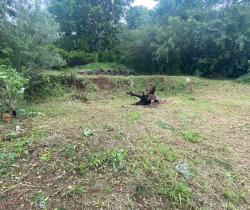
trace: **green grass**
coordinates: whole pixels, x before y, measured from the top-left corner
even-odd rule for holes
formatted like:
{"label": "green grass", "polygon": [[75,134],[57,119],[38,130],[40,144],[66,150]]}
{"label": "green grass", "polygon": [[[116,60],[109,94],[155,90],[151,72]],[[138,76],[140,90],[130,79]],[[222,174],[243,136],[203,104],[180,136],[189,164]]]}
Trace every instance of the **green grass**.
{"label": "green grass", "polygon": [[200,143],[202,140],[202,136],[199,132],[185,131],[187,132],[183,132],[182,135],[184,139],[184,140],[195,143]]}
{"label": "green grass", "polygon": [[[11,124],[1,124],[1,139],[7,135],[14,133],[16,125],[20,125],[24,133],[20,136],[14,135],[7,141],[0,141],[0,176],[1,180],[0,191],[4,204],[14,197],[16,202],[10,208],[39,209],[43,208],[50,209],[200,209],[247,209],[249,205],[248,193],[249,185],[249,174],[245,169],[249,164],[248,140],[250,104],[249,92],[250,86],[230,81],[211,81],[198,78],[190,78],[195,82],[192,93],[187,90],[186,77],[143,76],[119,77],[103,76],[76,76],[77,81],[88,85],[98,86],[97,90],[88,91],[87,102],[77,99],[78,92],[71,86],[64,95],[53,96],[39,103],[23,104],[25,112],[42,113],[32,115],[22,114]],[[132,90],[139,93],[146,89],[150,83],[154,83],[158,86],[157,92],[166,102],[158,106],[141,107],[131,105],[138,99],[125,95],[127,91]],[[185,163],[192,176],[185,176],[176,168],[181,163]],[[57,74],[56,79],[69,81],[70,76]],[[103,82],[107,88],[102,88]]]}
{"label": "green grass", "polygon": [[173,205],[179,204],[186,203],[190,201],[192,197],[192,191],[187,184],[181,182],[177,182],[175,180],[171,185],[163,186],[162,185],[159,191],[160,194],[168,196],[173,201]]}
{"label": "green grass", "polygon": [[88,64],[81,67],[85,70],[93,70],[91,71],[100,70],[119,70],[117,71],[122,70],[128,70],[128,66],[127,68],[126,66],[122,64],[112,63],[90,63],[92,64]]}
{"label": "green grass", "polygon": [[65,72],[71,72],[76,73],[82,71],[89,71],[106,70],[119,71],[124,70],[128,70],[129,68],[122,64],[112,63],[90,63],[90,64],[79,66],[78,66],[71,68],[67,68],[62,71]]}
{"label": "green grass", "polygon": [[43,154],[42,153],[41,160],[45,162],[46,162],[50,161],[53,157],[53,155],[51,151],[49,151],[47,152]]}

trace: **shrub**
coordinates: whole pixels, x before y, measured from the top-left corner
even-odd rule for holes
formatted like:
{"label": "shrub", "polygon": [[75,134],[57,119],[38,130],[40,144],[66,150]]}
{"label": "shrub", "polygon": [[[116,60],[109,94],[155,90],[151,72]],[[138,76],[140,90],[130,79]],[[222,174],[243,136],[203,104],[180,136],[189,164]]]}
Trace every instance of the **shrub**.
{"label": "shrub", "polygon": [[88,53],[81,51],[66,51],[62,49],[61,48],[59,52],[63,59],[66,60],[68,66],[73,66],[86,64],[99,61],[98,60],[98,55],[95,53]]}
{"label": "shrub", "polygon": [[250,84],[250,72],[238,78],[236,81],[242,83]]}
{"label": "shrub", "polygon": [[118,61],[118,57],[116,52],[104,51],[105,52],[101,52],[99,55],[99,62],[116,62]]}
{"label": "shrub", "polygon": [[16,102],[17,104],[18,100],[22,98],[25,84],[26,84],[26,81],[21,75],[16,72],[16,70],[9,66],[3,65],[1,65],[0,68],[0,109],[3,111],[11,111],[15,110]]}
{"label": "shrub", "polygon": [[45,76],[41,75],[35,75],[31,77],[25,90],[24,97],[27,101],[32,101],[40,99],[44,99],[52,95],[52,90],[53,88],[52,83],[51,83],[49,78]]}

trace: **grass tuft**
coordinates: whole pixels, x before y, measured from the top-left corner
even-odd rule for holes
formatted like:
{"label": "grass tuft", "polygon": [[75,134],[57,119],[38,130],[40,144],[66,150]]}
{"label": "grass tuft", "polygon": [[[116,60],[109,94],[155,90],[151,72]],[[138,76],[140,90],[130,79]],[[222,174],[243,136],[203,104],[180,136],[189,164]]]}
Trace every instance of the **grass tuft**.
{"label": "grass tuft", "polygon": [[187,132],[183,132],[182,135],[184,139],[184,140],[195,143],[200,143],[202,140],[202,136],[199,132],[185,131]]}

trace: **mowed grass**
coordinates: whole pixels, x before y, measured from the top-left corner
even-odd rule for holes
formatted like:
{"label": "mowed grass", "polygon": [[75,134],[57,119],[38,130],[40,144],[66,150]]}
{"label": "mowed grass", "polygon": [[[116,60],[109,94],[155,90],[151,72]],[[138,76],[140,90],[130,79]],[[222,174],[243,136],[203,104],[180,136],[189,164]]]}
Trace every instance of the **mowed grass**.
{"label": "mowed grass", "polygon": [[[35,117],[22,120],[18,119],[10,125],[1,124],[6,135],[10,132],[14,132],[16,125],[20,125],[23,135],[8,141],[1,141],[0,161],[1,165],[0,198],[0,208],[8,209],[184,209],[249,209],[249,184],[250,176],[249,172],[250,124],[250,86],[227,81],[210,81],[195,78],[196,82],[191,92],[188,88],[177,94],[176,90],[160,88],[159,95],[166,100],[164,104],[151,107],[138,107],[131,105],[137,100],[126,95],[124,89],[106,90],[98,90],[88,95],[89,99],[87,103],[72,99],[69,95],[58,98],[51,99],[39,104],[29,105],[26,109],[42,113]],[[182,77],[179,81],[186,82]]]}

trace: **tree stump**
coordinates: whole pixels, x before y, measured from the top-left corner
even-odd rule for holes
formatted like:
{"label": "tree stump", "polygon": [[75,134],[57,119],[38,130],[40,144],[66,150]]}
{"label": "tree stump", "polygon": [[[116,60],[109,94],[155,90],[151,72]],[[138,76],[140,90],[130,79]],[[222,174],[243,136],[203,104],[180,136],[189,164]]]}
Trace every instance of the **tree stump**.
{"label": "tree stump", "polygon": [[153,87],[149,89],[146,93],[146,95],[144,91],[142,95],[136,94],[132,92],[129,92],[127,93],[128,95],[136,97],[140,99],[140,101],[136,102],[135,105],[150,105],[161,104],[162,102],[162,101],[156,94],[156,86],[154,85]]}

